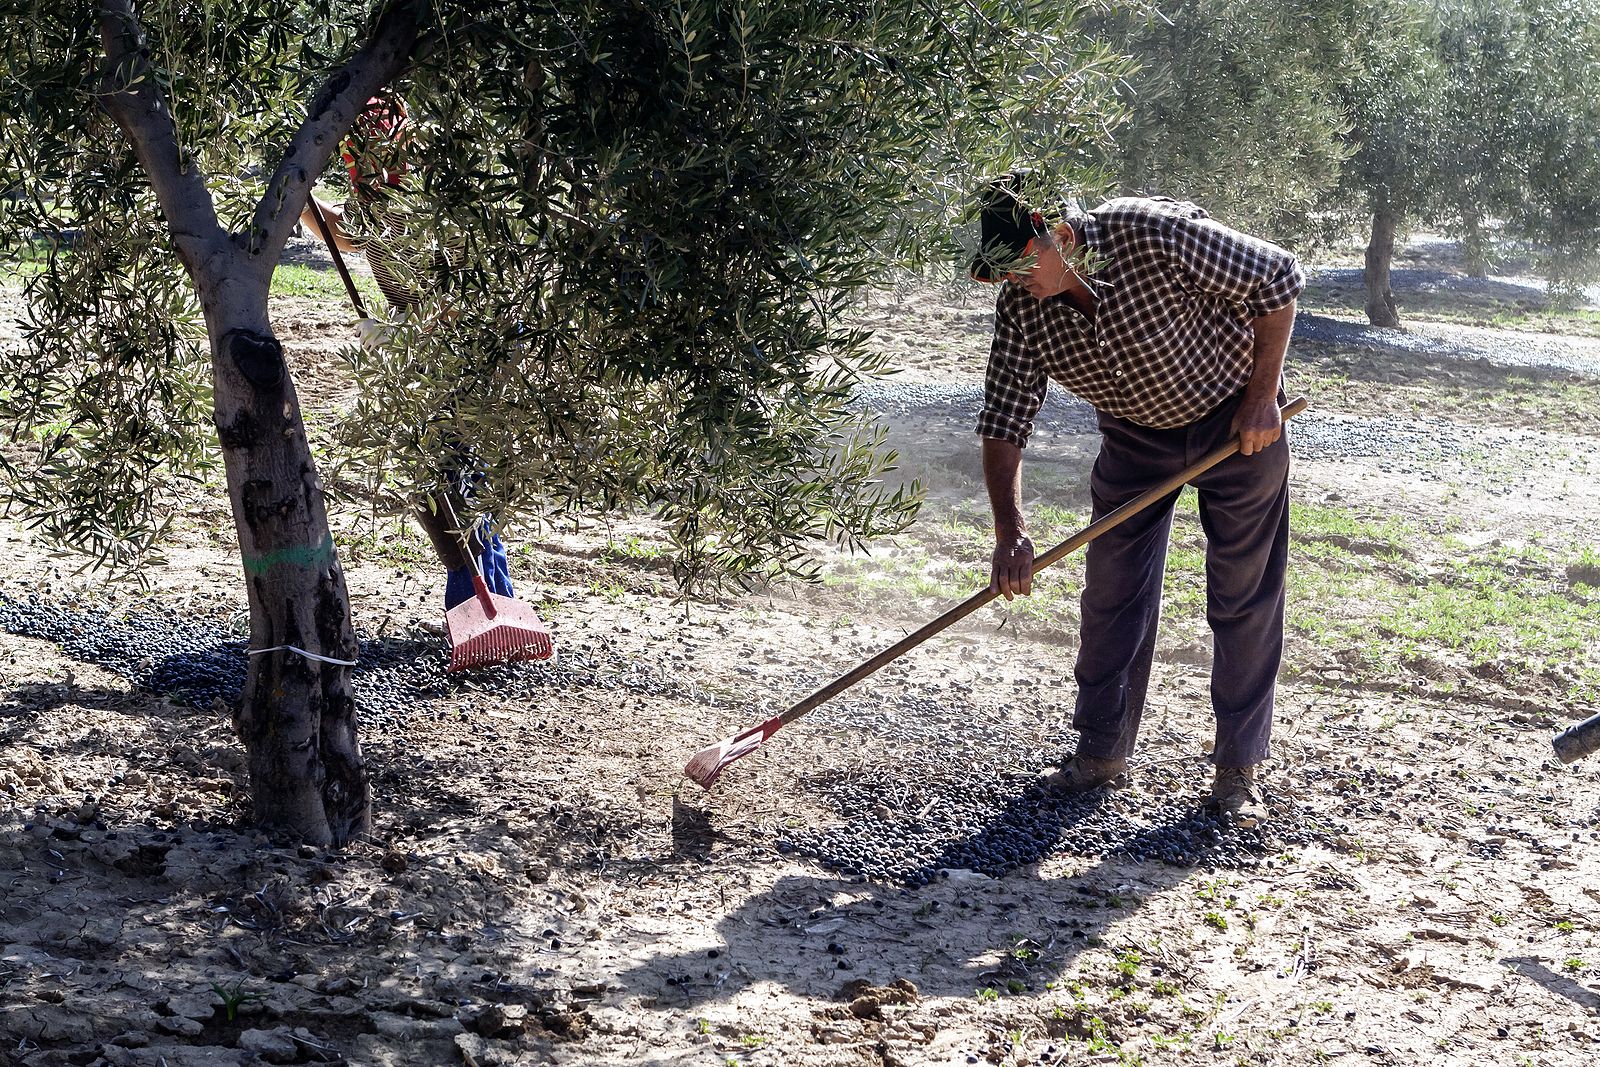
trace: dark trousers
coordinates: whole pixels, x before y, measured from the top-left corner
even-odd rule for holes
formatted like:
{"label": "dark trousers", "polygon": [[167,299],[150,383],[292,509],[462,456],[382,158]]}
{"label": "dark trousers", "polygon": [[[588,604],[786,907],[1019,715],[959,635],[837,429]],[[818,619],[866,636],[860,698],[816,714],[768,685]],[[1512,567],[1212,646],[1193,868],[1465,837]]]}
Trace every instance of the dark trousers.
{"label": "dark trousers", "polygon": [[[1236,454],[1192,481],[1199,494],[1199,514],[1206,537],[1207,618],[1213,633],[1212,703],[1216,721],[1214,763],[1223,766],[1251,766],[1268,755],[1276,678],[1282,656],[1288,533],[1288,431],[1277,443],[1249,457]],[[1132,751],[1142,715],[1160,615],[1162,583],[1174,506],[1179,493],[1175,492],[1087,545],[1086,580],[1082,597],[1080,650],[1075,671],[1079,692],[1072,724],[1080,734],[1078,754],[1100,758],[1122,758]],[[1099,419],[1103,441],[1090,478],[1095,520],[1191,464],[1231,438],[1231,422],[1242,394],[1187,427],[1156,431],[1103,413]]]}

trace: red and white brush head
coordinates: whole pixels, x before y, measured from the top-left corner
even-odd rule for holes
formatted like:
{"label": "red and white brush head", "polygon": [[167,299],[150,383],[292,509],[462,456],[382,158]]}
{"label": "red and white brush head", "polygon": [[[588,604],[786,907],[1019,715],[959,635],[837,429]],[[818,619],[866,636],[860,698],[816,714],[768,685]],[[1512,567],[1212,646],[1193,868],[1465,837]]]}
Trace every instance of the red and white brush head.
{"label": "red and white brush head", "polygon": [[685,776],[704,789],[709,790],[718,778],[727,764],[723,757],[729,742],[724,741],[700,750],[688,763],[684,770]]}
{"label": "red and white brush head", "polygon": [[513,599],[488,593],[494,610],[491,618],[476,595],[446,612],[446,628],[453,648],[446,673],[454,673],[471,667],[550,658],[554,652],[554,644],[550,632],[531,607]]}
{"label": "red and white brush head", "polygon": [[781,717],[773,717],[756,726],[701,750],[689,761],[684,770],[685,776],[708,791],[726,767],[751,753],[783,725]]}

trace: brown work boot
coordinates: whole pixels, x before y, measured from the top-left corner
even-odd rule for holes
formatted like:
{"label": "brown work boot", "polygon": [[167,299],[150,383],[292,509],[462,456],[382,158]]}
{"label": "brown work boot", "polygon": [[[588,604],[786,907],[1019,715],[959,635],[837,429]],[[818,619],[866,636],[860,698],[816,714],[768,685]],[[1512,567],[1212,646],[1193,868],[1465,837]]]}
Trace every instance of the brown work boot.
{"label": "brown work boot", "polygon": [[1240,767],[1216,766],[1212,791],[1204,802],[1205,809],[1223,820],[1245,826],[1258,826],[1266,821],[1267,813],[1255,781],[1255,768],[1250,766]]}
{"label": "brown work boot", "polygon": [[1049,769],[1041,776],[1041,784],[1046,791],[1060,795],[1069,795],[1085,793],[1111,784],[1126,772],[1126,760],[1121,758],[1103,759],[1085,756],[1074,756],[1059,767]]}

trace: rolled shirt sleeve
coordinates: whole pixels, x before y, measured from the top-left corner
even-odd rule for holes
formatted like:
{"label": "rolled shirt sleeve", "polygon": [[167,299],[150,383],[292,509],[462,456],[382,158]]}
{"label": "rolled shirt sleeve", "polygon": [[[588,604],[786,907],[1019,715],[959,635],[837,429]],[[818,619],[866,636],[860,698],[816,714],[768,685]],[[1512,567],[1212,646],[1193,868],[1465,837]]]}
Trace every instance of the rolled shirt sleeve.
{"label": "rolled shirt sleeve", "polygon": [[1021,328],[1008,306],[1008,286],[1003,286],[997,300],[995,325],[985,382],[985,403],[977,422],[977,434],[982,437],[1007,441],[1024,448],[1033,430],[1034,419],[1043,403],[1048,385],[1048,375],[1031,349]]}
{"label": "rolled shirt sleeve", "polygon": [[1241,308],[1249,318],[1261,317],[1291,304],[1304,288],[1306,279],[1295,255],[1281,247],[1218,223],[1190,203],[1171,214],[1165,236],[1171,258],[1197,290],[1220,298]]}

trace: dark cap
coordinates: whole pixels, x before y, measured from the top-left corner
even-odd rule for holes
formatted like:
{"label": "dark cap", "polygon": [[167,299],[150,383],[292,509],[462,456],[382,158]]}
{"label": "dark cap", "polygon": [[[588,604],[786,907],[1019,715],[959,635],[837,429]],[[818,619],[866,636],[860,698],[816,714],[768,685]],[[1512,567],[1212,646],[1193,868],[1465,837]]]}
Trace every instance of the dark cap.
{"label": "dark cap", "polygon": [[1025,205],[1020,198],[1022,184],[1030,171],[1017,170],[987,182],[979,193],[981,244],[969,267],[971,277],[982,282],[999,282],[1024,258],[1027,243],[1047,232],[1048,228],[1042,215]]}

